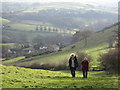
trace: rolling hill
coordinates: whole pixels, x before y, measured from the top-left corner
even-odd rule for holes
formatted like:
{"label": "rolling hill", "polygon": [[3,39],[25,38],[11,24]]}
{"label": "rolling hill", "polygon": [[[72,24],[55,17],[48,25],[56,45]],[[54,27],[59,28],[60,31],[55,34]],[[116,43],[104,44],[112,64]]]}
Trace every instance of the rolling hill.
{"label": "rolling hill", "polygon": [[[84,51],[91,55],[92,57],[92,62],[93,66],[98,66],[100,65],[98,60],[99,56],[98,57],[99,54],[107,52],[109,50],[108,46],[107,39],[110,37],[114,34],[113,31],[117,29],[117,26],[118,24],[114,25],[109,28],[99,32],[97,32],[89,37],[88,42],[88,44],[85,48],[84,45],[84,41],[81,41],[74,44],[66,47],[62,49],[62,51],[57,53],[51,54],[28,58],[22,57],[18,57],[10,60],[4,61],[3,62],[4,65],[0,65],[1,68],[2,66],[2,70],[0,75],[0,79],[2,79],[2,87],[3,89],[8,88],[65,88],[67,89],[72,88],[76,88],[89,89],[99,88],[103,90],[110,89],[110,88],[117,89],[119,88],[118,82],[119,82],[118,78],[120,77],[119,75],[113,74],[106,74],[106,72],[102,71],[89,71],[89,75],[87,79],[83,79],[82,76],[82,72],[80,71],[76,71],[76,76],[75,78],[71,78],[70,71],[64,70],[58,71],[54,71],[39,69],[31,69],[19,67],[14,67],[17,66],[22,66],[29,65],[36,62],[37,63],[51,63],[53,64],[66,63],[63,61],[68,59],[70,54],[77,51]],[[15,65],[13,66],[3,66],[5,65]],[[70,47],[74,46],[76,47],[72,48]]]}
{"label": "rolling hill", "polygon": [[54,27],[64,27],[64,28],[68,27],[74,29],[74,28],[81,29],[90,29],[96,31],[103,29],[103,28],[116,22],[117,22],[117,10],[101,7],[97,7],[93,5],[77,3],[68,2],[70,3],[64,2],[65,3],[59,2],[60,3],[55,2],[57,3],[3,3],[3,18],[5,18],[11,20],[15,22],[20,22],[25,20],[38,21],[36,22],[48,23]]}
{"label": "rolling hill", "polygon": [[[62,63],[67,63],[70,55],[71,53],[75,53],[79,51],[83,51],[92,56],[91,65],[92,66],[98,66],[98,67],[100,66],[100,62],[98,61],[99,57],[100,54],[105,53],[109,50],[114,48],[108,48],[109,45],[108,44],[109,39],[112,37],[113,37],[114,33],[115,32],[113,31],[118,29],[117,23],[116,25],[114,25],[107,29],[103,30],[99,32],[97,32],[92,35],[88,38],[88,42],[87,46],[84,46],[84,40],[78,42],[74,44],[68,46],[62,49],[62,51],[56,53],[45,55],[38,56],[29,58],[25,58],[21,60],[18,59],[17,61],[10,63],[5,64],[6,65],[13,65],[17,66],[30,67],[30,65],[37,63],[42,64],[47,64],[58,65]],[[74,47],[74,48],[71,47],[75,46]],[[4,61],[3,63],[4,65]]]}
{"label": "rolling hill", "polygon": [[[55,34],[64,36],[64,32],[65,33],[67,34],[67,38],[71,38],[72,34],[74,34],[76,31],[81,30],[88,29],[97,31],[100,30],[108,25],[110,25],[116,22],[116,18],[117,14],[115,10],[110,10],[106,8],[106,9],[102,7],[97,7],[92,5],[77,3],[61,3],[63,2],[55,3],[11,3],[4,2],[3,4],[3,8],[1,21],[6,24],[3,29],[3,35],[9,36],[16,39],[16,41],[20,41],[21,37],[21,35],[26,37],[28,40],[28,42],[31,42],[35,36],[41,35],[40,39],[43,36],[54,36]],[[47,28],[46,32],[37,32],[36,29],[38,26],[39,30],[42,26]],[[50,28],[55,29],[57,28],[59,30],[57,31],[58,32],[50,30],[52,31],[47,30]],[[65,42],[67,42],[66,39]],[[114,20],[113,18],[114,16]]]}
{"label": "rolling hill", "polygon": [[[2,33],[5,39],[13,41],[13,42],[4,43],[0,43],[0,46],[4,45],[13,48],[15,47],[18,48],[22,47],[23,43],[30,43],[32,48],[35,43],[35,38],[41,39],[46,42],[50,41],[53,44],[60,43],[64,43],[66,46],[58,51],[52,53],[35,56],[30,54],[31,57],[22,56],[23,54],[16,56],[12,59],[4,58],[0,59],[0,83],[3,89],[10,88],[22,88],[20,89],[27,88],[43,88],[43,90],[47,88],[63,88],[67,89],[72,88],[91,89],[95,89],[99,88],[103,90],[107,88],[111,90],[119,88],[119,80],[118,80],[120,76],[116,74],[110,74],[104,71],[92,71],[91,67],[102,67],[99,60],[100,54],[107,53],[111,49],[115,48],[109,48],[109,41],[115,42],[111,38],[115,35],[114,30],[117,30],[119,23],[109,26],[110,25],[116,22],[117,18],[117,11],[110,9],[102,7],[97,7],[93,5],[77,3],[68,3],[64,2],[54,3],[21,3],[3,2],[3,9],[2,13],[3,15],[0,20],[3,24],[2,29]],[[84,52],[91,56],[90,65],[90,70],[88,73],[88,78],[86,79],[82,78],[82,73],[79,67],[75,73],[77,74],[75,78],[71,78],[71,75],[69,70],[68,61],[71,53],[76,53],[79,52]],[[90,29],[96,32],[91,35],[87,40],[87,44],[85,47],[85,41],[83,40],[70,44],[71,39],[73,34],[77,31],[82,30]],[[41,26],[45,27],[48,29],[44,31],[39,31]],[[48,28],[56,28],[64,31],[49,30]],[[44,42],[44,45],[48,44]],[[41,40],[37,42],[42,42]],[[38,26],[38,30],[36,29]],[[7,53],[7,48],[6,51]]]}

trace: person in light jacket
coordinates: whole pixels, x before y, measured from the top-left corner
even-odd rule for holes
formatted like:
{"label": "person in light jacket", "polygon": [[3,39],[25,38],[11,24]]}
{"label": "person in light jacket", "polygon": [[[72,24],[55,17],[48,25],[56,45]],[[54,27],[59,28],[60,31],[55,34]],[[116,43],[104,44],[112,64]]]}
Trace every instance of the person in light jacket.
{"label": "person in light jacket", "polygon": [[69,61],[69,65],[71,72],[72,77],[75,77],[75,71],[78,66],[77,58],[73,53],[70,57]]}

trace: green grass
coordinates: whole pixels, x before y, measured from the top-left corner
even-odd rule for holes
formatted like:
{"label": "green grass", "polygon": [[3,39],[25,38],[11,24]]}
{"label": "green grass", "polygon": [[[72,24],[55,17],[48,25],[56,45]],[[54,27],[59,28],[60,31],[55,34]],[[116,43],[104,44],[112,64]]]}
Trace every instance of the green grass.
{"label": "green grass", "polygon": [[[47,23],[43,24],[42,22],[33,21],[29,20],[28,21],[26,20],[24,21],[21,22],[23,23],[18,23],[14,24],[14,23],[9,24],[10,28],[9,27],[10,30],[23,31],[36,31],[36,27],[37,25],[39,29],[40,27],[41,26],[46,26],[47,30],[48,28],[52,28],[52,29],[57,27],[53,27],[51,24]],[[61,31],[56,33],[68,33],[71,34],[76,33],[73,31],[68,31],[64,29]],[[54,31],[47,31],[45,32],[50,33]],[[59,27],[58,30],[60,29]],[[57,32],[54,32],[55,33]]]}
{"label": "green grass", "polygon": [[[58,65],[59,65],[59,64],[64,62],[64,61],[68,62],[70,54],[68,51],[68,53],[64,52],[66,53],[58,53],[54,54],[42,55],[34,57],[29,58],[25,58],[24,61],[25,62],[19,62],[15,61],[15,62],[17,66],[21,66],[22,64],[22,66],[32,64],[38,62],[36,63],[45,64]],[[11,63],[13,62],[6,64],[8,65],[14,65]]]}
{"label": "green grass", "polygon": [[14,62],[25,58],[26,57],[22,56],[20,57],[19,57],[12,59],[4,61],[3,64],[13,63]]}
{"label": "green grass", "polygon": [[[24,61],[25,62],[19,62],[15,61],[17,66],[21,66],[22,64],[22,66],[32,64],[36,62],[42,64],[46,64],[59,65],[59,64],[64,62],[68,62],[68,61],[70,57],[71,53],[76,53],[74,52],[71,51],[67,52],[61,52],[54,54],[56,53],[46,55],[42,55],[34,57],[29,58],[25,58]],[[90,66],[93,67],[100,67],[101,65],[99,60],[98,60],[100,56],[98,55],[105,53],[109,51],[109,49],[104,49],[99,51],[95,51],[104,47],[97,47],[95,48],[91,48],[87,50],[82,50],[91,56],[92,58],[91,59]],[[12,63],[7,63],[10,64],[12,65]]]}
{"label": "green grass", "polygon": [[98,59],[100,58],[100,54],[107,53],[110,49],[109,48],[105,49],[103,49],[107,47],[107,43],[106,45],[97,46],[93,48],[85,49],[82,51],[85,52],[89,55],[90,55],[92,60],[91,59],[91,64],[94,68],[94,66],[98,66],[99,68],[100,64],[100,61]]}
{"label": "green grass", "polygon": [[0,21],[2,24],[6,24],[10,22],[11,21],[0,17]]}
{"label": "green grass", "polygon": [[[22,66],[27,65],[28,65],[36,62],[42,64],[49,64],[47,63],[54,65],[55,65],[65,62],[63,61],[68,62],[69,58],[71,54],[72,53],[76,53],[77,51],[81,51],[85,52],[91,56],[92,58],[90,64],[91,67],[100,67],[100,61],[98,60],[100,56],[98,55],[105,53],[109,51],[111,49],[107,49],[99,50],[100,49],[104,48],[107,46],[105,45],[101,46],[99,46],[92,48],[85,49],[81,50],[78,50],[74,51],[76,50],[70,51],[64,51],[57,53],[50,54],[46,55],[42,55],[29,58],[25,58],[24,61],[25,62],[18,62],[18,60],[11,59],[10,62],[9,61],[9,60],[4,63],[4,62],[2,63],[8,65],[12,65],[13,62],[16,62],[16,65],[19,66],[24,65]],[[8,62],[9,62],[9,63],[5,63]],[[98,49],[99,51],[97,51]]]}
{"label": "green grass", "polygon": [[12,46],[16,43],[0,43],[0,45],[2,45],[6,46],[7,45]]}
{"label": "green grass", "polygon": [[52,24],[48,23],[44,23],[39,21],[27,20],[22,20],[21,23],[31,25],[32,25],[45,26],[53,27],[52,26]]}
{"label": "green grass", "polygon": [[[118,30],[118,29],[117,25],[116,27],[113,27],[104,31],[104,32],[95,33],[88,38],[87,41],[87,46],[85,46],[85,41],[83,40],[69,46],[63,49],[64,51],[68,50],[71,51],[69,50],[73,51],[87,49],[98,47],[102,47],[100,46],[104,47],[108,47],[108,42],[111,36],[112,38],[115,33],[114,34],[114,30]],[[71,48],[74,44],[75,48],[71,49]]]}
{"label": "green grass", "polygon": [[70,74],[70,71],[53,71],[37,69],[27,69],[18,67],[10,66],[4,66],[2,65],[2,83],[3,88],[67,88],[65,89],[70,88],[118,88],[118,75],[112,74],[114,75],[105,75],[107,74],[103,71],[98,72],[96,71],[90,71],[87,79],[83,79],[82,77],[82,73],[81,71],[77,71],[76,74],[76,78],[72,78]]}
{"label": "green grass", "polygon": [[[31,31],[35,31],[36,27],[35,25],[22,24],[10,24],[11,28],[13,29],[20,30]],[[22,27],[22,28],[21,29],[21,27]]]}
{"label": "green grass", "polygon": [[17,43],[0,43],[0,46],[5,46],[11,48],[20,48],[21,46],[21,44]]}

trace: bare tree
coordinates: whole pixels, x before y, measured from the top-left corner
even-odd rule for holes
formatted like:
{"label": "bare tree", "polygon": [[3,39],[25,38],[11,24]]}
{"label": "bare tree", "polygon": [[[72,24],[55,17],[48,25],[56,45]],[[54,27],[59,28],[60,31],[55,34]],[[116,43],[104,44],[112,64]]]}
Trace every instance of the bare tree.
{"label": "bare tree", "polygon": [[36,31],[38,31],[38,26],[36,26]]}
{"label": "bare tree", "polygon": [[51,28],[49,26],[48,31],[51,32]]}
{"label": "bare tree", "polygon": [[85,42],[85,46],[86,46],[88,41],[88,37],[93,33],[93,31],[87,30],[82,30],[84,31],[79,31],[74,34],[73,37],[74,42],[75,41],[79,41],[84,40]]}
{"label": "bare tree", "polygon": [[120,27],[120,24],[119,26],[117,36],[118,46],[119,52],[120,50],[120,29],[119,31]]}
{"label": "bare tree", "polygon": [[43,31],[42,25],[40,28],[40,31]]}
{"label": "bare tree", "polygon": [[47,31],[47,29],[45,25],[44,27],[44,31]]}
{"label": "bare tree", "polygon": [[107,47],[112,48],[113,46],[114,38],[115,37],[111,36],[108,38],[108,42],[109,46]]}

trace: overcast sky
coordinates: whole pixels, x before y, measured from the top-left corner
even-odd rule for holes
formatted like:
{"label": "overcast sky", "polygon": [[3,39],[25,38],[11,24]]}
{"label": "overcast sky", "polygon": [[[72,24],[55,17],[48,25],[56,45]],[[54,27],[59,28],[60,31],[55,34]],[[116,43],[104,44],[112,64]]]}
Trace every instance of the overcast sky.
{"label": "overcast sky", "polygon": [[77,2],[86,3],[91,4],[89,3],[94,4],[105,5],[109,6],[114,5],[112,6],[117,6],[117,5],[119,1],[120,0],[2,0],[2,2]]}

